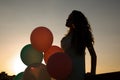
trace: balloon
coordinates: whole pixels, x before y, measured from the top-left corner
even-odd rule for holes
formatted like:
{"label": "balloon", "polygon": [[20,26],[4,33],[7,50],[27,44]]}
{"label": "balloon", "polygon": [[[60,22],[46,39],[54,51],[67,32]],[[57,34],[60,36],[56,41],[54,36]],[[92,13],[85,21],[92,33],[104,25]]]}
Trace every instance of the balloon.
{"label": "balloon", "polygon": [[55,54],[51,56],[48,60],[47,65],[47,70],[51,77],[52,77],[58,80],[62,80],[67,79],[67,78],[70,74],[72,70],[72,62],[69,56],[65,53],[55,53]]}
{"label": "balloon", "polygon": [[31,44],[27,44],[29,45],[24,46],[21,51],[21,54],[20,54],[22,62],[26,65],[29,65],[35,63],[41,63],[43,59],[43,52],[39,52],[35,49],[33,48]]}
{"label": "balloon", "polygon": [[44,64],[38,63],[34,63],[36,64],[32,64],[27,67],[24,73],[23,80],[51,80],[51,78],[47,71],[46,66]]}
{"label": "balloon", "polygon": [[44,27],[38,27],[36,28],[32,31],[30,39],[31,41],[31,43],[36,50],[41,51],[43,52],[47,50],[51,47],[53,40],[53,34],[52,33],[48,28]]}
{"label": "balloon", "polygon": [[60,47],[53,45],[55,46],[52,46],[48,49],[49,50],[44,53],[44,60],[46,64],[50,56],[58,52],[64,52],[63,49],[60,48]]}
{"label": "balloon", "polygon": [[13,80],[22,80],[23,78],[24,72],[21,72],[19,73],[15,76]]}

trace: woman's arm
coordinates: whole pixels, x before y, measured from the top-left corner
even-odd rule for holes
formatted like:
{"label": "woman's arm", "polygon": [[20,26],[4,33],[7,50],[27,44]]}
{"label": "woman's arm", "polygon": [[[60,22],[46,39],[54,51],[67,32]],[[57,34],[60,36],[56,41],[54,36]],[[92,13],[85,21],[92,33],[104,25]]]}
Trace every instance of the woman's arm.
{"label": "woman's arm", "polygon": [[91,56],[91,74],[94,74],[92,75],[96,74],[96,69],[97,61],[97,57],[96,53],[92,44],[87,47],[89,52]]}

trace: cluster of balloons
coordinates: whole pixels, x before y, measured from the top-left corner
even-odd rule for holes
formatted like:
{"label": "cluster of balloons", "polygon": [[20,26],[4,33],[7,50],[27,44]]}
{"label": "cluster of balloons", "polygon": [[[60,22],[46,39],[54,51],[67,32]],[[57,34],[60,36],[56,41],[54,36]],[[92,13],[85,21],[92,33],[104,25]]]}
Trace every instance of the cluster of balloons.
{"label": "cluster of balloons", "polygon": [[[22,48],[20,56],[22,61],[26,66],[27,64],[27,67],[24,72],[19,73],[14,79],[15,80],[51,80],[51,78],[53,78],[57,80],[64,80],[68,77],[71,72],[72,68],[72,62],[69,56],[65,53],[64,53],[63,49],[55,45],[52,45],[53,41],[53,35],[51,31],[48,28],[41,26],[36,28],[32,31],[30,38],[31,44],[28,44],[26,45]],[[43,59],[44,59],[44,60],[46,64],[46,65],[42,63]]]}

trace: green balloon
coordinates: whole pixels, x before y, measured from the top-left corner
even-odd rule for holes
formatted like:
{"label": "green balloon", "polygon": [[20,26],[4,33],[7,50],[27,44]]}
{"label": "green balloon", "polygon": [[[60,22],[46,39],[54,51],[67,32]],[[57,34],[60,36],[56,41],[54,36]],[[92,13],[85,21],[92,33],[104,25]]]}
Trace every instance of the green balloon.
{"label": "green balloon", "polygon": [[17,74],[13,80],[22,80],[23,78],[24,72],[21,72]]}
{"label": "green balloon", "polygon": [[29,45],[24,46],[21,51],[21,56],[20,54],[22,62],[26,65],[28,66],[29,65],[35,63],[41,63],[43,59],[43,52],[40,52],[33,48],[31,44],[27,44]]}

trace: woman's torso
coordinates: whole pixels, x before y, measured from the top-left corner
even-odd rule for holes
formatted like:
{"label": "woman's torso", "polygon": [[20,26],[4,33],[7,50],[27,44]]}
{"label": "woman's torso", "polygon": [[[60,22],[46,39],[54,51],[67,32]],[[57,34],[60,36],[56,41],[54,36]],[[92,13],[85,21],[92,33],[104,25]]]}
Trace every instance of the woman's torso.
{"label": "woman's torso", "polygon": [[71,42],[72,34],[70,34],[68,35],[61,40],[61,46],[64,50],[66,54],[67,53],[70,57],[71,58],[73,63],[73,67],[72,72],[69,77],[68,80],[79,80],[77,79],[82,80],[83,80],[85,73],[85,53],[84,55],[80,55],[76,54],[76,52],[71,46]]}

